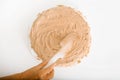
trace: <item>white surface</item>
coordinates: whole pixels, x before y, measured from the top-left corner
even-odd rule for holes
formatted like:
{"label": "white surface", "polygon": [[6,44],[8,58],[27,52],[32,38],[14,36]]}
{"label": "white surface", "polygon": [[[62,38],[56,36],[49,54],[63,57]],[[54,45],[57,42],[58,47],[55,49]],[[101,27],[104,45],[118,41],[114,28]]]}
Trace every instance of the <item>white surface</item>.
{"label": "white surface", "polygon": [[55,75],[53,80],[88,80],[93,79],[91,80],[106,79],[111,79],[119,80],[120,78],[120,26],[120,17],[119,0],[68,0],[0,0],[0,76],[3,76],[23,71],[36,65],[40,63],[40,61],[36,60],[34,56],[30,54],[29,36],[29,32],[30,28],[38,13],[43,11],[44,10],[57,5],[60,4],[68,5],[81,11],[86,18],[89,23],[91,28],[92,42],[91,49],[90,53],[87,58],[84,58],[80,64],[67,68],[56,68],[55,71]]}

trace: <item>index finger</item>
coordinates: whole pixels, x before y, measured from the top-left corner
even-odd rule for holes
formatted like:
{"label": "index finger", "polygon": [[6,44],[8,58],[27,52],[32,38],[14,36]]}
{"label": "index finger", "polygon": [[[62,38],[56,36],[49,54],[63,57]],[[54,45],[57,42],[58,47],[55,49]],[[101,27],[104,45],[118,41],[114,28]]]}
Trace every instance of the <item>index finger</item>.
{"label": "index finger", "polygon": [[40,77],[42,78],[40,79],[47,80],[52,79],[54,75],[54,71],[53,69],[50,73]]}
{"label": "index finger", "polygon": [[46,60],[36,66],[34,67],[33,68],[37,70],[39,70],[43,68],[43,67],[47,65],[49,60]]}
{"label": "index finger", "polygon": [[52,64],[48,67],[44,69],[39,73],[41,73],[41,77],[42,76],[46,75],[52,71],[56,64],[54,63]]}

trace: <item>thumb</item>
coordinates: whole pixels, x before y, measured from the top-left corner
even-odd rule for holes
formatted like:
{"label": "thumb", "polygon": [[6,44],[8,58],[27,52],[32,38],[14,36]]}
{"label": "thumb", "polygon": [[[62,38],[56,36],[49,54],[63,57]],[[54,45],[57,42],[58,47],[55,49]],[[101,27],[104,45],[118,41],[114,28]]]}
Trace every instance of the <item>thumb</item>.
{"label": "thumb", "polygon": [[54,69],[55,65],[55,64],[56,63],[52,64],[48,67],[42,70],[40,70],[39,75],[40,77],[44,76],[48,74]]}

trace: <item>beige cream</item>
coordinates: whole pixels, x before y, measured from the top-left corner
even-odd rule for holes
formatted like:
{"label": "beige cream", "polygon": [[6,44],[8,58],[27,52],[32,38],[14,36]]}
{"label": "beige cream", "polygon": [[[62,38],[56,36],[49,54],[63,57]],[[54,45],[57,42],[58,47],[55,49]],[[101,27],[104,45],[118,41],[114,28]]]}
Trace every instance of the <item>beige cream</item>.
{"label": "beige cream", "polygon": [[68,51],[66,53],[63,59],[58,60],[57,63],[59,65],[66,66],[71,65],[77,62],[80,62],[81,58],[82,58],[88,54],[90,45],[90,40],[91,42],[90,35],[90,29],[87,23],[84,19],[80,12],[76,11],[73,9],[69,7],[63,6],[59,6],[52,8],[45,11],[44,11],[38,15],[38,17],[34,22],[31,31],[30,36],[31,42],[31,46],[37,54],[39,58],[41,58],[43,60],[49,59],[53,57],[66,43],[72,40],[73,44],[72,43],[72,48]]}

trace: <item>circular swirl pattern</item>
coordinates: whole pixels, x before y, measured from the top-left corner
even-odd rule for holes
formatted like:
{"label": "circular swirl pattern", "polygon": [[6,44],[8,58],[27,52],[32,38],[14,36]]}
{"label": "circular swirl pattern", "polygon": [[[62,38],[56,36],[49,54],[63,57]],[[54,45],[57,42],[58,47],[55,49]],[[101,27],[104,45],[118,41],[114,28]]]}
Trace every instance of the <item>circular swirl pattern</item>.
{"label": "circular swirl pattern", "polygon": [[80,12],[76,11],[73,9],[69,7],[63,6],[59,6],[52,8],[42,12],[42,13],[38,15],[38,17],[33,24],[30,35],[31,42],[31,46],[37,54],[39,58],[41,58],[43,60],[49,59],[53,57],[67,42],[71,40],[73,41],[72,48],[65,54],[64,58],[58,61],[57,64],[65,66],[70,65],[77,62],[80,62],[81,58],[88,54],[90,45],[90,40],[91,42],[90,35],[90,29],[87,23],[82,16]]}

